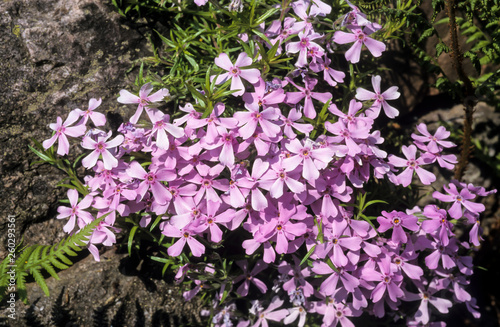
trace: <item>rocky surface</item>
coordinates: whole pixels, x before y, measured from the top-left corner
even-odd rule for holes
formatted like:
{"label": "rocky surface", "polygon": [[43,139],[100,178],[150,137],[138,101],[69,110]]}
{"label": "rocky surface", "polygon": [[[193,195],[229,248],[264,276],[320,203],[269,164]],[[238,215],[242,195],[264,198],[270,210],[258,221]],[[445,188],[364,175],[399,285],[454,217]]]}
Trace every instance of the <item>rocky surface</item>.
{"label": "rocky surface", "polygon": [[[119,90],[131,84],[127,74],[135,60],[151,54],[147,40],[138,28],[129,25],[115,11],[108,0],[8,0],[0,2],[0,249],[0,259],[6,257],[6,225],[8,215],[15,215],[17,244],[23,236],[25,244],[53,244],[66,236],[62,229],[65,222],[55,219],[58,201],[66,197],[65,190],[55,186],[66,176],[50,165],[31,164],[38,159],[27,147],[34,144],[32,138],[41,142],[52,135],[48,127],[59,115],[64,119],[73,108],[86,108],[91,97],[104,99],[99,111],[106,113],[111,128],[116,128],[125,112],[116,101]],[[32,283],[27,286],[31,307],[17,302],[18,321],[6,321],[5,303],[0,308],[0,322],[13,326],[92,326],[107,326],[107,320],[113,325],[142,326],[179,326],[181,322],[196,325],[199,310],[193,310],[194,303],[184,304],[179,298],[179,290],[158,278],[147,281],[147,274],[129,273],[136,268],[122,255],[109,250],[104,261],[97,264],[89,254],[70,269],[60,273],[61,281],[48,278],[51,298],[45,297],[39,287]],[[77,152],[69,155],[75,157]]]}
{"label": "rocky surface", "polygon": [[[92,97],[103,97],[102,108],[111,123],[111,128],[116,127],[127,110],[116,102],[118,91],[131,84],[127,74],[134,61],[152,53],[141,30],[122,19],[106,0],[5,0],[0,3],[0,244],[0,258],[6,257],[6,217],[15,214],[17,239],[23,236],[26,244],[53,244],[65,236],[62,227],[65,222],[55,219],[58,201],[65,198],[65,191],[55,186],[65,175],[49,165],[30,164],[38,159],[27,147],[33,144],[32,138],[41,141],[50,137],[51,133],[47,126],[59,116],[64,117],[74,108],[85,108]],[[6,318],[5,304],[0,305],[0,325],[21,326],[179,326],[183,324],[194,326],[199,324],[200,303],[184,303],[176,286],[156,275],[154,267],[131,258],[114,248],[102,254],[102,262],[96,263],[90,255],[81,256],[73,267],[59,273],[61,280],[46,279],[52,296],[47,298],[35,283],[27,284],[31,306],[16,303],[18,318],[14,323]],[[488,197],[488,210],[484,226],[486,231],[485,244],[476,255],[476,264],[488,268],[488,273],[478,269],[472,290],[483,310],[482,321],[470,321],[460,308],[454,314],[453,326],[498,326],[500,282],[500,266],[498,251],[500,236],[500,219],[497,196]],[[405,66],[397,80],[408,105],[426,107],[423,111],[415,110],[407,114],[412,124],[417,121],[432,122],[443,120],[460,126],[462,113],[461,107],[454,107],[447,97],[444,104],[431,97],[428,106],[423,97],[432,93],[426,85],[430,79],[413,63],[401,60]],[[494,133],[500,124],[499,114],[483,106],[476,111],[476,135],[488,144],[487,152],[490,156],[498,153],[498,133]],[[473,160],[467,174],[467,180],[498,188],[498,177],[479,160]]]}

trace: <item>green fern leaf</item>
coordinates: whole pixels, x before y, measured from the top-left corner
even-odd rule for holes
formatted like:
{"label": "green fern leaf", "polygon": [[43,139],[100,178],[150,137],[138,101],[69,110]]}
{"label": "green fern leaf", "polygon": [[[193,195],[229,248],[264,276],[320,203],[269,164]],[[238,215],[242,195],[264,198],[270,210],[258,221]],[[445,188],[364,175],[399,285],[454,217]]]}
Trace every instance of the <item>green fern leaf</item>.
{"label": "green fern leaf", "polygon": [[62,263],[55,258],[54,257],[50,257],[50,263],[55,267],[61,270],[63,270],[69,268],[69,266]]}
{"label": "green fern leaf", "polygon": [[29,274],[23,271],[24,272],[19,272],[16,279],[16,286],[17,294],[19,295],[19,299],[24,303],[27,304],[29,303],[27,295],[27,292],[25,284],[25,278]]}
{"label": "green fern leaf", "polygon": [[39,267],[35,268],[30,269],[30,272],[33,276],[38,285],[39,285],[47,297],[48,295],[49,297],[49,290],[44,278],[41,272]]}
{"label": "green fern leaf", "polygon": [[41,265],[49,274],[57,280],[60,280],[59,275],[58,277],[57,273],[51,264],[46,262],[42,262]]}

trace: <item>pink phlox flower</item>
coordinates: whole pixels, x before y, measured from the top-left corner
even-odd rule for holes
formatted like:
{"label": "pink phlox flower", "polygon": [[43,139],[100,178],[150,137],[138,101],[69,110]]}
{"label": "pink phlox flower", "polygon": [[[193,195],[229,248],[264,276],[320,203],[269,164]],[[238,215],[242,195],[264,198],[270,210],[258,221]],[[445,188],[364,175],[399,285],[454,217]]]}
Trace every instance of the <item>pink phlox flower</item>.
{"label": "pink phlox flower", "polygon": [[294,308],[288,308],[289,315],[282,322],[286,325],[292,324],[294,322],[299,318],[299,320],[297,324],[298,327],[303,327],[305,326],[308,310],[307,306],[299,305],[297,306],[292,307]]}
{"label": "pink phlox flower", "polygon": [[[442,242],[438,238],[431,242],[431,247],[432,253],[425,257],[425,262],[426,266],[430,269],[436,269],[439,267],[444,267],[442,268],[449,269],[454,268],[456,265],[454,254],[458,249],[456,238],[452,238],[447,246],[444,246]],[[441,261],[441,266],[439,264]]]}
{"label": "pink phlox flower", "polygon": [[321,57],[316,59],[318,60],[309,64],[309,68],[316,73],[323,72],[323,78],[329,85],[333,87],[337,85],[337,83],[342,83],[345,77],[345,73],[341,71],[336,70],[329,67],[331,60],[325,55],[323,60]]}
{"label": "pink phlox flower", "polygon": [[197,166],[198,173],[194,172],[191,174],[185,177],[185,180],[191,183],[195,184],[200,185],[199,191],[195,194],[194,199],[196,203],[200,203],[201,199],[206,199],[206,201],[218,202],[222,201],[216,191],[216,189],[224,192],[228,191],[229,185],[229,181],[226,179],[216,179],[224,169],[223,165],[218,164],[212,167],[204,166]]}
{"label": "pink phlox flower", "polygon": [[357,264],[357,260],[359,260],[359,256],[352,255],[348,257],[344,251],[348,249],[351,253],[360,250],[362,239],[358,236],[352,236],[344,234],[349,230],[346,230],[347,224],[345,220],[335,220],[331,225],[331,229],[325,228],[324,232],[325,242],[317,245],[315,253],[321,258],[331,257],[330,258],[336,267],[346,267],[349,263],[353,264]]}
{"label": "pink phlox flower", "polygon": [[333,41],[338,44],[345,44],[355,42],[347,52],[346,50],[345,56],[346,60],[352,63],[357,63],[359,62],[362,46],[365,45],[370,52],[374,57],[380,57],[382,53],[386,48],[385,44],[367,36],[377,31],[373,24],[363,27],[352,27],[352,33],[348,33],[340,31],[336,31],[333,37]]}
{"label": "pink phlox flower", "polygon": [[420,283],[416,283],[420,294],[416,294],[408,292],[406,294],[405,301],[415,301],[420,299],[421,301],[416,313],[415,314],[415,321],[419,322],[425,325],[429,323],[431,315],[429,311],[429,302],[435,308],[442,314],[446,314],[453,305],[453,304],[450,300],[433,296],[441,289],[433,287],[433,283],[430,284],[426,290],[425,286]]}
{"label": "pink phlox flower", "polygon": [[100,99],[91,98],[89,101],[88,109],[84,111],[80,109],[73,110],[81,116],[83,116],[83,118],[79,125],[81,124],[85,125],[90,117],[95,126],[101,126],[105,125],[106,121],[106,118],[104,114],[97,112],[93,111],[102,103],[102,100]]}
{"label": "pink phlox flower", "polygon": [[[275,147],[276,145],[282,138],[281,132],[278,133],[276,137],[272,138],[265,134],[263,130],[260,126],[257,126],[255,132],[247,139],[240,143],[240,147],[243,149],[251,149],[255,148],[259,156],[263,157],[267,155],[272,151],[271,147]],[[250,146],[253,145],[253,147]]]}
{"label": "pink phlox flower", "polygon": [[284,309],[276,310],[278,308],[283,305],[284,301],[277,296],[275,296],[271,301],[267,309],[259,308],[255,314],[258,319],[252,327],[268,327],[268,320],[279,322],[285,318],[288,314],[288,310]]}
{"label": "pink phlox flower", "polygon": [[276,37],[270,38],[271,44],[267,44],[270,48],[276,44],[276,42],[280,42],[276,53],[278,55],[282,54],[282,50],[281,46],[284,41],[290,36],[299,32],[298,28],[294,28],[294,24],[296,21],[296,19],[292,17],[285,17],[283,22],[283,26],[281,26],[281,21],[277,20],[273,21],[268,30],[273,33],[270,33],[269,38],[274,36],[271,34],[276,34]]}
{"label": "pink phlox flower", "polygon": [[292,108],[289,112],[288,117],[281,115],[281,119],[283,122],[283,133],[290,139],[295,139],[298,135],[292,130],[295,129],[307,136],[314,128],[311,124],[303,123],[302,119],[302,115],[298,109]]}
{"label": "pink phlox flower", "polygon": [[193,237],[203,232],[207,228],[203,225],[189,224],[183,228],[179,229],[168,223],[163,226],[162,234],[169,237],[179,238],[175,243],[168,248],[167,252],[169,256],[176,257],[180,255],[186,243],[187,243],[193,256],[198,257],[205,253],[205,246]]}
{"label": "pink phlox flower", "polygon": [[447,186],[443,186],[444,190],[449,194],[443,194],[437,191],[436,191],[431,195],[438,200],[444,202],[453,202],[452,206],[448,210],[448,212],[453,219],[459,219],[463,217],[462,207],[468,210],[473,213],[480,213],[485,210],[485,206],[481,203],[476,203],[469,201],[477,197],[466,188],[464,188],[459,192],[455,184],[451,183]]}
{"label": "pink phlox flower", "polygon": [[265,175],[269,168],[269,163],[266,161],[264,161],[260,158],[256,158],[252,168],[251,175],[242,181],[246,188],[250,189],[250,195],[251,207],[256,211],[260,211],[268,207],[268,203],[267,199],[263,193],[260,189],[262,187],[261,182],[262,176]]}
{"label": "pink phlox flower", "polygon": [[367,16],[360,11],[358,7],[353,5],[350,1],[346,0],[345,0],[352,9],[349,13],[345,15],[342,21],[341,26],[349,26],[349,25],[357,27],[367,26],[368,25],[372,23],[367,19]]}
{"label": "pink phlox flower", "polygon": [[207,229],[210,233],[210,241],[216,243],[221,242],[223,233],[218,224],[224,225],[228,223],[233,219],[234,215],[234,209],[228,209],[223,212],[223,209],[219,210],[221,203],[207,202],[206,214],[202,214],[200,218],[201,224],[205,224]]}
{"label": "pink phlox flower", "polygon": [[89,238],[88,245],[89,250],[93,256],[95,261],[99,262],[100,260],[99,250],[97,249],[96,244],[102,244],[106,246],[111,246],[116,243],[116,238],[115,233],[119,233],[120,230],[112,226],[105,221],[101,221],[97,227],[94,230],[92,234]]}
{"label": "pink phlox flower", "polygon": [[[456,155],[452,154],[444,155],[440,152],[436,153],[426,152],[422,155],[429,159],[429,163],[433,163],[437,161],[440,167],[452,170],[454,169],[455,165],[458,161]],[[419,148],[420,149],[424,151],[428,151],[425,145],[420,144],[420,145],[415,142]]]}
{"label": "pink phlox flower", "polygon": [[380,87],[381,81],[381,77],[377,75],[372,77],[372,85],[375,92],[369,91],[363,88],[357,88],[355,98],[361,101],[374,101],[370,108],[366,112],[367,116],[374,119],[378,117],[380,112],[380,109],[383,108],[386,116],[390,118],[394,118],[399,115],[399,111],[387,103],[387,100],[394,100],[399,98],[400,94],[397,86],[393,86],[382,93]]}
{"label": "pink phlox flower", "polygon": [[255,183],[249,180],[251,179],[249,173],[244,164],[236,164],[231,171],[231,178],[229,182],[229,188],[225,195],[222,197],[223,201],[229,205],[234,208],[239,208],[243,207],[246,203],[246,199],[250,191],[253,187]]}
{"label": "pink phlox flower", "polygon": [[296,169],[289,171],[285,170],[282,162],[277,162],[271,165],[269,170],[261,178],[261,184],[262,188],[269,190],[270,197],[277,199],[281,197],[284,193],[285,189],[285,184],[287,189],[294,193],[299,193],[304,192],[306,188],[303,183],[299,182],[300,174],[300,170]]}
{"label": "pink phlox flower", "polygon": [[444,246],[447,246],[449,242],[449,238],[454,235],[452,231],[453,227],[452,223],[448,221],[447,217],[448,217],[446,210],[438,208],[436,205],[427,205],[424,209],[423,213],[427,220],[422,221],[422,230],[426,232],[431,234],[436,233],[439,237]]}
{"label": "pink phlox flower", "polygon": [[427,125],[423,123],[421,123],[417,126],[417,130],[423,135],[418,135],[414,133],[411,134],[411,136],[416,142],[421,143],[427,143],[426,145],[427,151],[435,154],[441,152],[441,147],[446,148],[450,148],[456,146],[453,142],[447,141],[443,141],[450,136],[450,132],[446,130],[443,126],[439,126],[436,131],[434,135],[433,135],[428,132]]}
{"label": "pink phlox flower", "polygon": [[265,283],[259,279],[254,277],[266,269],[267,269],[268,265],[261,260],[257,261],[251,271],[249,269],[248,260],[241,260],[236,262],[239,267],[243,270],[243,274],[235,278],[233,282],[235,284],[243,280],[243,282],[236,291],[238,294],[244,297],[248,295],[249,288],[251,283],[255,285],[264,295],[267,291],[267,287]]}
{"label": "pink phlox flower", "polygon": [[330,275],[320,284],[320,292],[326,296],[333,296],[338,291],[337,286],[339,281],[341,282],[342,286],[347,292],[352,293],[358,288],[360,284],[360,280],[352,275],[355,269],[355,265],[348,265],[345,267],[335,267],[336,271],[330,267],[327,263],[316,259],[313,263],[312,271],[318,275]]}
{"label": "pink phlox flower", "polygon": [[276,88],[269,88],[269,82],[265,82],[262,78],[259,77],[258,82],[254,84],[255,92],[249,93],[245,93],[242,98],[245,103],[245,108],[252,112],[256,112],[261,109],[265,109],[270,106],[276,105],[284,102],[286,96],[283,90],[280,86]]}
{"label": "pink phlox flower", "polygon": [[315,187],[310,192],[312,198],[303,202],[306,206],[310,204],[313,210],[316,214],[320,214],[327,219],[336,217],[338,214],[338,207],[340,206],[339,199],[343,202],[349,202],[351,198],[350,195],[353,192],[351,188],[346,186],[345,176],[341,174],[336,174],[332,171],[328,169],[315,183]]}
{"label": "pink phlox flower", "polygon": [[234,117],[239,121],[238,126],[240,126],[238,132],[241,137],[245,140],[251,137],[255,133],[257,126],[261,127],[264,134],[270,138],[274,138],[282,131],[278,124],[280,115],[280,109],[273,107],[267,107],[260,112],[259,107],[251,109],[247,108],[248,112],[239,111],[234,114]]}
{"label": "pink phlox flower", "polygon": [[58,213],[57,219],[61,219],[69,217],[69,219],[63,229],[67,234],[73,231],[76,221],[80,229],[82,228],[94,220],[92,214],[84,210],[88,208],[92,205],[93,200],[93,196],[89,194],[83,198],[79,203],[78,200],[78,191],[74,189],[68,189],[67,194],[71,208],[63,206],[58,207]]}
{"label": "pink phlox flower", "polygon": [[[207,202],[203,201],[195,202],[194,198],[190,197],[191,198],[185,198],[183,202],[179,203],[179,205],[175,207],[175,212],[170,218],[169,223],[180,230],[190,224],[195,225],[200,225],[202,222],[202,216],[204,213],[206,217],[207,206]],[[208,225],[204,225],[205,229],[208,228]]]}
{"label": "pink phlox flower", "polygon": [[298,33],[299,41],[293,42],[289,42],[286,46],[286,50],[287,54],[294,53],[299,53],[298,59],[295,66],[300,67],[305,67],[308,63],[307,59],[308,53],[311,49],[315,49],[316,56],[321,57],[325,53],[318,43],[312,41],[322,37],[323,36],[308,29],[307,29]]}
{"label": "pink phlox flower", "polygon": [[213,157],[218,158],[220,163],[225,166],[230,167],[234,166],[235,162],[235,154],[240,153],[244,151],[248,145],[247,143],[239,143],[237,138],[238,134],[232,131],[222,131],[221,129],[219,136],[214,140],[213,144],[201,144],[205,149],[209,150],[210,155]]}
{"label": "pink phlox flower", "polygon": [[151,133],[151,136],[156,136],[156,145],[161,149],[168,149],[169,145],[169,139],[167,133],[177,138],[184,136],[184,130],[181,128],[170,123],[169,124],[170,116],[158,111],[150,116],[153,126]]}
{"label": "pink phlox flower", "polygon": [[[407,246],[403,249],[403,244],[398,244],[394,250],[389,252],[392,261],[391,268],[396,272],[403,272],[411,279],[418,281],[420,280],[424,273],[423,269],[419,266],[414,264],[418,258],[418,253],[415,252],[411,239],[406,244]],[[402,252],[399,254],[397,253]]]}
{"label": "pink phlox flower", "polygon": [[461,302],[467,302],[473,299],[469,293],[463,288],[471,282],[462,275],[455,273],[438,269],[435,272],[440,278],[433,282],[433,286],[437,289],[446,289],[450,290],[453,294],[453,298]]}
{"label": "pink phlox flower", "polygon": [[333,158],[336,151],[329,147],[327,148],[315,148],[313,145],[313,141],[306,139],[303,145],[298,139],[293,139],[285,144],[286,149],[290,151],[293,155],[288,158],[283,159],[283,167],[285,171],[292,171],[301,164],[303,165],[302,171],[302,175],[310,184],[320,176],[319,169],[325,169],[328,164]]}
{"label": "pink phlox flower", "polygon": [[124,140],[121,147],[127,152],[133,152],[146,151],[150,148],[150,144],[149,140],[150,130],[146,131],[145,129],[141,128],[135,128],[131,130],[125,129],[120,132],[124,134]]}
{"label": "pink phlox flower", "polygon": [[[307,226],[302,222],[295,222],[291,221],[292,216],[295,216],[297,211],[296,207],[286,204],[282,202],[278,202],[278,207],[270,206],[264,210],[267,220],[261,224],[257,233],[255,233],[254,238],[257,242],[263,243],[267,241],[272,241],[276,242],[275,249],[278,254],[285,254],[288,250],[288,242],[291,241],[300,236],[304,233]],[[286,196],[283,201],[287,200]],[[298,217],[294,217],[295,220]]]}
{"label": "pink phlox flower", "polygon": [[337,136],[332,139],[332,141],[337,142],[345,141],[345,148],[337,152],[337,156],[341,157],[345,154],[352,157],[360,153],[361,153],[362,149],[358,143],[360,143],[369,137],[369,130],[364,128],[353,128],[357,125],[351,125],[350,129],[341,118],[337,122],[333,123],[329,122],[330,121],[325,122],[325,127],[328,131]]}
{"label": "pink phlox flower", "polygon": [[329,108],[328,108],[331,113],[337,116],[342,119],[344,123],[350,131],[355,131],[361,129],[371,130],[374,120],[368,117],[357,115],[357,114],[362,108],[362,103],[356,101],[356,100],[352,99],[349,104],[348,113],[346,114],[339,110],[335,104],[331,104]]}
{"label": "pink phlox flower", "polygon": [[67,136],[74,137],[79,137],[85,134],[86,129],[85,125],[81,124],[74,126],[70,126],[78,119],[79,115],[77,112],[73,111],[72,110],[63,124],[61,117],[57,117],[57,122],[49,125],[50,128],[55,131],[54,135],[50,139],[46,140],[42,143],[43,147],[46,149],[50,148],[57,140],[59,145],[58,144],[57,154],[63,156],[69,154],[69,142]]}
{"label": "pink phlox flower", "polygon": [[382,215],[377,218],[379,225],[378,231],[383,233],[392,228],[392,237],[391,239],[395,244],[406,243],[408,239],[407,234],[402,227],[415,232],[419,230],[420,226],[418,224],[418,218],[412,215],[407,215],[406,213],[394,210],[390,212],[382,211]]}
{"label": "pink phlox flower", "polygon": [[387,292],[391,301],[396,302],[400,298],[404,297],[405,294],[401,288],[403,277],[400,272],[395,272],[390,269],[390,258],[385,256],[380,259],[377,266],[380,270],[380,271],[367,267],[362,268],[361,276],[364,280],[369,281],[379,282],[371,292],[371,298],[374,303],[378,302],[383,299],[385,294]]}
{"label": "pink phlox flower", "polygon": [[171,194],[161,182],[164,181],[174,181],[178,176],[172,171],[165,169],[159,169],[147,172],[137,161],[133,161],[127,170],[127,173],[132,177],[142,181],[141,182],[136,190],[139,200],[143,199],[148,190],[151,190],[154,200],[160,204],[163,205],[170,201],[172,198]]}
{"label": "pink phlox flower", "polygon": [[[300,261],[294,254],[293,257],[294,265],[289,264],[285,261],[283,261],[279,264],[277,269],[280,274],[290,276],[290,277],[283,285],[283,289],[289,293],[300,288],[302,296],[307,298],[314,294],[314,290],[313,286],[305,279],[311,277],[311,271],[310,266],[302,269],[299,265]],[[299,303],[294,305],[300,305],[304,303]]]}
{"label": "pink phlox flower", "polygon": [[[313,30],[313,23],[318,21],[316,16],[324,16],[331,11],[331,7],[323,3],[320,4],[323,8],[321,8],[313,3],[309,2],[302,2],[298,1],[291,4],[296,16],[302,20],[295,22],[293,28],[295,32]],[[325,8],[325,12],[321,10]],[[328,7],[330,7],[328,11]]]}
{"label": "pink phlox flower", "polygon": [[[132,124],[136,124],[138,121],[145,107],[148,114],[150,114],[148,106],[154,102],[159,102],[170,95],[168,89],[163,88],[151,95],[148,95],[152,92],[153,88],[152,83],[147,83],[142,86],[139,92],[139,96],[133,94],[126,90],[121,90],[120,95],[117,100],[119,103],[128,104],[138,104],[138,107],[134,115],[129,120]],[[155,111],[151,111],[152,114]]]}
{"label": "pink phlox flower", "polygon": [[123,199],[124,198],[130,201],[135,200],[137,196],[137,192],[135,190],[127,189],[128,185],[124,183],[121,183],[113,187],[109,187],[104,190],[103,195],[104,198],[110,198],[111,202],[110,209],[116,210],[118,206]]}
{"label": "pink phlox flower", "polygon": [[225,118],[221,117],[225,110],[225,104],[218,102],[220,103],[216,103],[211,114],[207,118],[198,120],[194,119],[188,120],[186,126],[190,128],[195,129],[205,126],[207,126],[206,133],[205,137],[203,139],[204,143],[209,144],[214,143],[217,137],[228,130],[234,129],[238,124],[238,120],[234,118],[230,117]]}
{"label": "pink phlox flower", "polygon": [[[194,170],[198,170],[197,166],[203,166],[203,169],[208,169],[210,168],[206,163],[210,161],[214,158],[210,153],[210,150],[205,150],[199,142],[196,142],[189,147],[186,152],[184,150],[177,152],[180,158],[180,162],[177,166],[179,176],[184,176],[190,173]],[[176,147],[179,149],[181,147]]]}
{"label": "pink phlox flower", "polygon": [[93,150],[89,155],[82,159],[82,165],[87,168],[91,168],[95,166],[99,157],[102,157],[104,168],[109,170],[113,168],[118,166],[118,161],[115,157],[109,150],[117,147],[123,143],[124,139],[124,135],[118,135],[113,140],[107,141],[112,135],[111,130],[106,136],[102,137],[98,137],[96,141],[89,137],[88,136],[83,139],[81,143],[81,146],[86,149]]}
{"label": "pink phlox flower", "polygon": [[[380,149],[377,145],[379,144],[383,144],[384,140],[384,138],[380,136],[381,134],[379,130],[375,130],[373,133],[369,134],[368,138],[365,139],[365,143],[367,147],[371,150],[371,153],[368,152],[368,154],[372,154],[376,156],[378,158],[383,159],[387,157],[387,152],[384,151]],[[367,153],[367,151],[364,152]]]}
{"label": "pink phlox flower", "polygon": [[316,312],[323,315],[323,322],[322,327],[336,327],[339,323],[343,327],[352,327],[356,326],[347,318],[349,317],[355,317],[360,315],[362,313],[354,309],[352,305],[343,303],[337,301],[333,298],[329,298],[325,301],[320,302],[316,307]]}
{"label": "pink phlox flower", "polygon": [[[230,90],[237,90],[237,92],[231,93],[235,96],[242,96],[245,92],[245,87],[242,81],[242,78],[253,84],[257,83],[261,75],[259,70],[255,68],[243,69],[241,68],[252,64],[252,59],[244,52],[239,54],[234,66],[226,53],[221,53],[215,60],[215,65],[229,72],[218,75],[216,80],[216,84],[221,84],[231,78],[231,86]],[[211,75],[211,80],[216,77]]]}
{"label": "pink phlox flower", "polygon": [[483,187],[477,186],[479,187],[474,186],[472,183],[466,184],[468,183],[462,183],[456,180],[452,180],[451,183],[455,184],[457,187],[466,188],[473,194],[483,197],[485,197],[492,194],[496,194],[498,190],[494,189],[488,191]]}
{"label": "pink phlox flower", "polygon": [[432,173],[420,167],[430,163],[429,157],[423,156],[416,158],[417,149],[414,145],[406,146],[402,145],[402,151],[406,158],[407,159],[400,158],[395,156],[391,154],[388,158],[390,163],[396,167],[407,167],[404,171],[397,176],[398,181],[402,186],[407,187],[411,183],[414,172],[416,173],[423,185],[429,185],[436,180],[436,176]]}
{"label": "pink phlox flower", "polygon": [[[86,184],[90,189],[91,191],[95,191],[98,189],[105,189],[109,187],[115,187],[118,182],[114,181],[120,177],[115,169],[108,170],[104,168],[104,164],[100,161],[98,161],[96,166],[93,167],[94,172],[94,176],[87,175],[85,179]],[[123,163],[122,166],[126,166]]]}

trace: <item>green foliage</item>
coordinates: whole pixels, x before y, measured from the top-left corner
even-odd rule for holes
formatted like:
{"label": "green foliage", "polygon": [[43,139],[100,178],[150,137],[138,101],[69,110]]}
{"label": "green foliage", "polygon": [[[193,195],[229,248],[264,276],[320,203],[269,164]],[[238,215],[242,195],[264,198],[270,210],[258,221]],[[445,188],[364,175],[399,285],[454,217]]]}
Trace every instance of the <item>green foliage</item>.
{"label": "green foliage", "polygon": [[26,304],[28,304],[28,298],[26,290],[26,278],[31,275],[47,296],[49,296],[49,290],[45,280],[44,271],[59,281],[56,269],[61,270],[69,268],[73,263],[67,256],[73,257],[86,246],[88,239],[94,230],[107,215],[103,215],[84,227],[77,233],[62,240],[58,243],[53,245],[34,245],[21,249],[13,258],[18,257],[12,265],[11,257],[9,256],[3,260],[0,266],[0,270],[2,273],[0,277],[0,302],[4,299],[9,289],[10,277],[7,273],[11,266],[15,268],[15,278],[16,282],[15,287],[19,298]]}

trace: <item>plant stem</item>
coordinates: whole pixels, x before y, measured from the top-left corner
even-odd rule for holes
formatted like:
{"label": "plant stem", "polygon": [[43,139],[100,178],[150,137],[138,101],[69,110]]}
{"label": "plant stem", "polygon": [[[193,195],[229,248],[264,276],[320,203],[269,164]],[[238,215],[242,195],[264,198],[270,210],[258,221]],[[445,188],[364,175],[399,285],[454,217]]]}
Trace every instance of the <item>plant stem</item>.
{"label": "plant stem", "polygon": [[460,157],[457,165],[455,169],[454,179],[461,180],[466,169],[472,146],[471,143],[471,138],[473,117],[474,107],[475,106],[474,89],[470,80],[463,70],[463,57],[459,46],[457,28],[455,14],[455,0],[446,0],[446,11],[449,18],[449,24],[452,50],[450,56],[452,60],[452,64],[456,71],[460,80],[463,82],[465,89],[465,93],[463,99],[462,98],[465,113],[464,124],[464,134],[462,142],[462,147]]}

